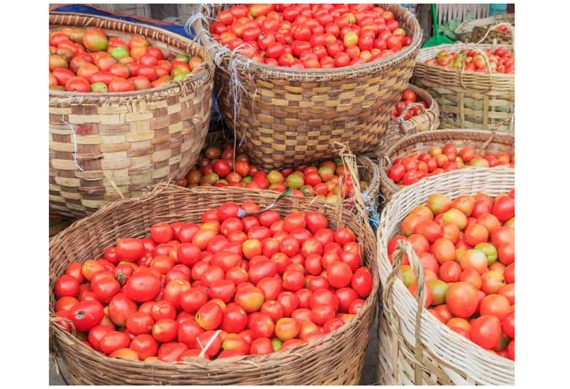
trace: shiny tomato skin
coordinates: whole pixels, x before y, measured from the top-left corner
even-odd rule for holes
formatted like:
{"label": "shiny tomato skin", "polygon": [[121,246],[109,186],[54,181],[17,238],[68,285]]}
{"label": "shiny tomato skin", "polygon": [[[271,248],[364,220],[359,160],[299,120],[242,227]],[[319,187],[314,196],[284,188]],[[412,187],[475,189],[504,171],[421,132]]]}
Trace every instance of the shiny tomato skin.
{"label": "shiny tomato skin", "polygon": [[126,238],[118,241],[116,247],[116,252],[118,260],[131,261],[136,261],[140,259],[145,254],[145,250],[143,242],[141,240],[132,238]]}
{"label": "shiny tomato skin", "polygon": [[137,302],[144,302],[152,300],[160,293],[162,287],[161,280],[153,272],[146,270],[135,272],[129,279],[125,287],[127,296],[131,299]]}
{"label": "shiny tomato skin", "polygon": [[55,287],[55,293],[58,298],[69,296],[67,297],[76,297],[79,292],[79,283],[76,277],[69,275],[65,274],[65,275],[60,276],[56,282]]}
{"label": "shiny tomato skin", "polygon": [[100,342],[100,350],[106,354],[110,354],[115,351],[124,348],[128,348],[131,342],[131,340],[128,335],[123,332],[115,331],[111,331],[102,338]]}
{"label": "shiny tomato skin", "polygon": [[70,312],[70,316],[77,331],[88,331],[92,328],[100,323],[104,316],[103,306],[99,302],[95,301],[84,301],[77,304],[71,308]]}
{"label": "shiny tomato skin", "polygon": [[491,315],[483,315],[473,321],[470,333],[470,337],[473,342],[486,349],[491,349],[497,345],[501,337],[502,333],[500,320],[496,317]]}

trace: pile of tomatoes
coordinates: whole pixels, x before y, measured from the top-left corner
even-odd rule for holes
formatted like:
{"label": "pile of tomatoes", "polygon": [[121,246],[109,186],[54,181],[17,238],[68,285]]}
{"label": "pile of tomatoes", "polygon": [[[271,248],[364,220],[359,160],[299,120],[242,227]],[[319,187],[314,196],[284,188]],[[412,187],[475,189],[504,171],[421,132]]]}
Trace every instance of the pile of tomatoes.
{"label": "pile of tomatoes", "polygon": [[484,156],[472,147],[467,146],[458,151],[454,145],[450,144],[446,144],[443,148],[435,146],[431,147],[428,153],[419,154],[414,153],[402,158],[398,158],[394,160],[392,166],[387,173],[389,178],[400,187],[414,184],[423,178],[471,166],[474,167],[486,167],[507,166],[513,168],[515,167],[515,156],[505,152],[500,153],[496,155],[492,153],[488,153]]}
{"label": "pile of tomatoes", "polygon": [[442,67],[448,69],[456,69],[461,70],[465,63],[465,71],[480,72],[486,73],[490,71],[492,73],[511,74],[515,74],[515,56],[512,51],[502,48],[497,48],[494,52],[489,49],[484,50],[489,62],[489,69],[487,63],[483,55],[476,51],[472,50],[461,50],[459,53],[455,52],[450,53],[444,50],[438,52],[435,59],[426,60],[425,64]]}
{"label": "pile of tomatoes", "polygon": [[[309,166],[300,166],[295,169],[287,168],[279,171],[273,170],[268,173],[259,170],[249,162],[249,158],[239,146],[236,150],[235,165],[234,164],[233,143],[226,143],[222,147],[214,146],[206,148],[198,163],[179,184],[183,186],[193,187],[198,186],[209,186],[224,187],[229,186],[253,189],[267,189],[282,193],[288,189],[292,189],[292,196],[307,197],[321,196],[325,202],[337,203],[339,198],[346,198],[352,196],[353,186],[352,180],[341,161],[325,161]],[[360,187],[363,192],[368,188],[368,182],[360,180]]]}
{"label": "pile of tomatoes", "polygon": [[411,44],[412,39],[400,25],[393,13],[373,4],[253,4],[248,6],[236,5],[218,14],[217,21],[211,24],[210,31],[214,39],[233,50],[238,49],[239,53],[258,62],[270,65],[304,69],[327,68],[336,68],[363,64],[393,55]]}
{"label": "pile of tomatoes", "polygon": [[82,93],[95,92],[103,93],[112,92],[125,92],[153,88],[165,85],[172,81],[179,81],[185,78],[194,70],[201,67],[203,60],[197,56],[191,58],[188,54],[180,54],[168,53],[166,57],[162,50],[156,47],[152,47],[146,39],[140,36],[133,36],[127,43],[120,39],[107,36],[105,32],[97,28],[85,30],[65,28],[51,34],[49,40],[49,90],[73,91]]}
{"label": "pile of tomatoes", "polygon": [[[71,320],[84,344],[112,358],[152,361],[174,362],[186,357],[202,356],[209,359],[248,355],[263,355],[292,348],[316,340],[349,322],[361,309],[373,286],[373,277],[369,268],[362,266],[361,248],[353,232],[349,228],[329,229],[327,218],[320,212],[294,212],[282,219],[276,211],[268,210],[256,216],[238,217],[240,205],[229,202],[203,213],[201,224],[185,223],[160,223],[152,226],[149,237],[143,239],[125,238],[105,250],[103,258],[71,263],[55,283],[55,316]],[[242,210],[249,213],[259,211],[259,207],[250,200],[241,205]],[[70,323],[61,319],[58,324],[70,332]]]}
{"label": "pile of tomatoes", "polygon": [[[472,196],[459,196],[453,201],[445,195],[434,194],[429,197],[427,204],[416,207],[402,222],[400,234],[396,236],[388,243],[388,251],[391,262],[398,240],[406,240],[411,244],[423,267],[425,283],[425,305],[436,318],[451,329],[482,347],[503,357],[515,360],[515,231],[514,227],[515,215],[514,188],[507,194],[501,194],[494,199],[482,193]],[[417,288],[417,277],[409,264],[409,259],[405,255],[401,268],[404,284],[414,296]]]}
{"label": "pile of tomatoes", "polygon": [[[398,102],[395,107],[391,114],[391,119],[394,119],[402,115],[406,107],[412,104],[421,104],[425,109],[429,108],[426,102],[422,100],[418,100],[416,93],[412,90],[404,90],[401,101]],[[404,120],[408,120],[413,117],[422,114],[421,108],[416,106],[409,109],[404,116]]]}

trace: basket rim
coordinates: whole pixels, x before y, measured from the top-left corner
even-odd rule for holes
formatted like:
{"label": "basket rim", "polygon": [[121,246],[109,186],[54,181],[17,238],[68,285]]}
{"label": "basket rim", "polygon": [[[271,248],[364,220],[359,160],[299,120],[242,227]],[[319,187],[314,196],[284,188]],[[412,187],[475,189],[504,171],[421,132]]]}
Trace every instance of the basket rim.
{"label": "basket rim", "polygon": [[[493,139],[490,144],[496,143],[507,144],[507,143],[498,142],[495,140],[502,140],[506,141],[512,139],[512,145],[514,145],[515,141],[514,135],[499,133],[487,130],[471,129],[439,129],[441,130],[426,131],[408,135],[403,137],[388,148],[385,153],[384,156],[392,161],[392,155],[398,150],[402,143],[406,143],[411,142],[415,144],[421,141],[426,137],[441,135],[445,136],[450,135],[455,140],[470,139],[465,138],[470,135],[477,135],[484,136],[488,138],[494,135]],[[391,199],[393,199],[396,194],[402,192],[402,188],[398,187],[388,176],[386,171],[385,160],[383,157],[379,162],[379,174],[380,180],[387,184],[393,192]],[[454,172],[446,172],[433,177],[436,177]],[[489,168],[490,169],[502,168],[500,166]],[[417,182],[419,182],[432,177],[427,177]],[[414,187],[415,183],[406,187]],[[476,169],[488,169],[482,167],[480,168],[473,168]],[[509,170],[512,168],[504,167]]]}
{"label": "basket rim", "polygon": [[[331,78],[355,75],[383,70],[406,60],[410,57],[414,55],[421,46],[423,34],[422,30],[417,19],[413,14],[397,4],[379,4],[390,11],[398,10],[399,13],[403,13],[405,20],[401,23],[405,23],[408,31],[412,25],[414,30],[411,44],[404,50],[402,50],[391,56],[369,63],[349,67],[326,69],[299,69],[280,66],[274,66],[251,61],[248,64],[249,68],[255,68],[271,76],[287,78],[299,78],[316,79],[329,77]],[[218,53],[224,47],[212,38],[207,28],[203,24],[201,19],[195,20],[196,32],[205,47],[210,47]],[[238,53],[237,57],[245,61],[249,60]],[[217,65],[222,68],[220,64]]]}
{"label": "basket rim", "polygon": [[457,34],[462,34],[470,32],[473,28],[497,22],[497,23],[501,22],[506,21],[510,22],[512,19],[512,24],[514,25],[515,18],[515,14],[503,14],[499,15],[490,16],[485,18],[474,19],[462,22],[458,25],[454,31]]}
{"label": "basket rim", "polygon": [[[57,20],[58,18],[73,17],[77,18],[76,23],[82,22],[85,27],[88,27],[93,21],[105,23],[113,23],[113,30],[118,30],[122,27],[129,26],[133,28],[139,27],[154,31],[159,34],[180,42],[186,47],[186,52],[191,47],[201,48],[206,58],[202,58],[206,65],[201,69],[206,70],[195,73],[179,82],[139,91],[96,93],[85,93],[51,90],[49,92],[50,101],[53,99],[74,99],[82,101],[97,102],[106,102],[110,100],[123,100],[142,99],[152,97],[159,95],[170,95],[173,93],[182,93],[185,86],[198,87],[207,83],[213,78],[214,68],[214,64],[208,51],[198,43],[159,27],[134,23],[108,17],[71,12],[49,12],[50,26],[52,26],[52,20]],[[68,25],[66,23],[56,24],[62,26]],[[102,29],[112,29],[102,25]]]}
{"label": "basket rim", "polygon": [[[266,355],[248,355],[222,359],[208,360],[201,358],[194,360],[168,363],[164,362],[159,366],[174,370],[183,371],[197,365],[206,367],[233,366],[240,361],[255,361],[256,363],[277,362],[294,354],[302,353],[309,349],[323,346],[327,343],[331,342],[333,337],[344,336],[344,333],[361,324],[367,314],[375,313],[380,285],[380,279],[378,269],[376,237],[369,224],[365,222],[365,228],[370,238],[374,240],[374,245],[369,262],[372,266],[373,283],[372,290],[361,310],[347,323],[336,330],[310,343],[306,343],[287,350]],[[220,194],[227,193],[229,202],[233,191],[236,195],[244,192],[277,198],[279,194],[264,190],[232,187],[227,188],[205,187],[186,188],[167,182],[161,182],[155,186],[153,190],[135,198],[127,198],[116,201],[98,210],[93,214],[85,218],[78,220],[62,231],[49,239],[50,259],[51,263],[51,251],[57,243],[64,241],[67,235],[89,223],[102,217],[125,204],[136,203],[141,203],[159,196],[186,195],[213,192]],[[114,366],[135,366],[140,367],[145,361],[134,361],[111,358],[87,347],[77,347],[77,352],[96,359],[100,362]],[[301,201],[317,209],[323,209],[336,210],[335,206],[319,199],[299,198],[287,195],[283,200],[295,204]],[[49,328],[74,346],[80,346],[83,342],[50,320]],[[343,218],[348,217],[356,218],[358,217],[342,206]],[[55,312],[50,300],[49,307],[50,318]],[[55,293],[51,287],[49,292],[50,297]]]}
{"label": "basket rim", "polygon": [[[497,176],[512,176],[514,189],[514,185],[515,171],[510,169],[482,168],[468,167],[470,168],[450,172],[435,176],[429,177],[423,180],[424,188],[415,185],[411,185],[396,193],[392,199],[383,210],[380,224],[377,231],[378,257],[378,266],[380,270],[385,266],[392,270],[392,266],[388,260],[387,245],[383,242],[393,238],[384,231],[386,227],[384,222],[388,217],[388,213],[396,207],[400,206],[399,199],[409,192],[413,191],[434,190],[433,188],[439,182],[454,176],[478,176],[482,173],[492,175],[497,172]],[[467,346],[479,354],[487,351],[483,348],[450,329],[442,323],[425,308],[421,313],[421,324],[435,326],[438,332],[443,332],[452,339],[455,343],[462,344],[467,341]],[[513,373],[513,381],[514,379],[515,364],[512,360],[495,355],[490,354],[486,356],[495,361],[502,366],[506,365],[506,368]],[[404,293],[399,296],[412,304],[414,316],[417,309],[418,302],[411,293]],[[394,281],[400,289],[406,288],[401,277],[396,277]],[[468,192],[463,187],[460,192]],[[403,220],[398,220],[396,224],[400,224]],[[425,350],[428,346],[421,345]],[[398,231],[391,231],[392,235]],[[384,304],[383,298],[379,299]],[[419,205],[417,201],[413,205]],[[397,293],[393,289],[391,293]]]}
{"label": "basket rim", "polygon": [[[448,69],[433,65],[425,64],[424,60],[433,59],[433,56],[426,58],[430,54],[446,49],[457,50],[469,49],[474,46],[480,49],[485,49],[502,48],[514,50],[514,46],[511,44],[501,44],[497,45],[487,44],[464,43],[459,41],[453,44],[444,44],[432,47],[420,49],[416,59],[416,65],[414,71],[414,77],[416,77],[417,68],[422,68],[429,69],[431,73],[439,72],[443,74],[449,74],[460,75],[462,70],[456,69]],[[499,80],[512,81],[514,85],[515,74],[493,73],[489,74],[489,73],[466,72],[463,74],[470,76],[483,78],[488,81],[489,77],[493,80],[501,81]]]}

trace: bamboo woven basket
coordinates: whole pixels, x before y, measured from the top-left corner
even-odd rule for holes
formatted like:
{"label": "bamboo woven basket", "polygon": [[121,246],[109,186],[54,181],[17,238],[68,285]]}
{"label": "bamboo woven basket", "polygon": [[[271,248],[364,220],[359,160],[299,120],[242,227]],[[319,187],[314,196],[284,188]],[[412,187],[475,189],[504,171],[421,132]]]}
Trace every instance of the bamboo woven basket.
{"label": "bamboo woven basket", "polygon": [[422,39],[421,29],[415,17],[399,5],[383,5],[392,11],[413,39],[410,47],[390,57],[371,63],[346,68],[330,69],[295,69],[265,65],[251,61],[240,55],[232,54],[209,35],[209,24],[200,19],[196,20],[194,27],[203,44],[208,48],[216,59],[219,70],[216,74],[216,93],[222,114],[226,122],[239,138],[245,140],[244,147],[257,166],[268,169],[296,166],[335,156],[335,150],[330,146],[336,141],[347,144],[355,154],[360,154],[374,149],[381,141],[390,118],[390,114],[402,92],[407,88]]}
{"label": "bamboo woven basket", "polygon": [[[410,244],[403,244],[394,252],[395,272],[389,262],[387,251],[388,241],[399,232],[401,221],[418,205],[425,204],[432,193],[439,193],[454,198],[460,195],[472,195],[483,193],[493,196],[507,192],[515,186],[515,171],[507,168],[470,168],[428,178],[398,193],[382,212],[382,222],[378,230],[378,254],[381,282],[384,287],[382,298],[383,309],[380,313],[378,330],[379,348],[378,380],[380,385],[515,385],[515,364],[511,360],[492,354],[451,330],[423,307],[423,270]],[[421,291],[419,301],[407,290],[399,275],[399,258],[402,253],[407,254],[416,274],[420,274],[417,287]]]}
{"label": "bamboo woven basket", "polygon": [[[513,43],[513,39],[515,20],[515,14],[505,14],[486,18],[472,20],[461,23],[455,30],[455,32],[461,42],[469,42],[493,44],[494,43],[512,45]],[[512,26],[512,34],[507,34],[497,31],[492,31],[487,34],[487,30],[486,26],[493,26],[500,23],[507,23]]]}
{"label": "bamboo woven basket", "polygon": [[395,194],[401,190],[387,175],[392,163],[396,158],[405,157],[412,153],[420,154],[429,151],[430,147],[435,146],[443,147],[446,144],[452,144],[459,149],[469,145],[479,152],[487,152],[498,153],[505,152],[514,153],[515,147],[515,137],[510,135],[496,133],[491,131],[473,130],[438,130],[410,135],[403,138],[391,146],[379,160],[380,171],[379,172],[381,192],[388,202],[391,200]]}
{"label": "bamboo woven basket", "polygon": [[513,51],[513,46],[497,46],[481,44],[480,45],[457,43],[453,45],[443,45],[422,49],[418,55],[412,83],[426,90],[439,103],[441,128],[473,128],[487,130],[499,125],[498,131],[514,134],[515,86],[515,76],[507,74],[469,72],[453,69],[447,69],[437,66],[428,65],[423,62],[429,59],[433,59],[440,50],[445,50],[449,52],[457,52],[464,49],[477,50],[493,49],[497,47],[503,47]]}
{"label": "bamboo woven basket", "polygon": [[[286,196],[274,209],[282,215],[295,211],[319,210],[326,215],[332,228],[349,227],[354,231],[363,249],[363,259],[374,275],[373,289],[359,314],[344,326],[315,342],[282,352],[265,356],[248,356],[209,361],[194,357],[180,363],[147,363],[109,358],[83,345],[80,340],[50,320],[50,343],[53,353],[62,359],[73,384],[115,385],[126,384],[163,385],[274,385],[356,385],[359,381],[370,330],[374,322],[379,284],[376,256],[376,238],[368,225],[341,207],[334,207],[321,201]],[[257,190],[206,188],[188,189],[162,183],[152,192],[137,198],[120,200],[77,222],[50,240],[50,292],[49,311],[53,315],[55,302],[54,287],[57,277],[62,275],[70,262],[99,258],[107,246],[114,245],[119,237],[146,237],[154,223],[179,221],[200,223],[202,213],[227,201],[242,202],[246,200],[254,201],[262,208],[275,201],[277,194]]]}
{"label": "bamboo woven basket", "polygon": [[214,66],[208,52],[197,44],[164,30],[108,18],[68,13],[50,13],[50,32],[65,27],[100,27],[110,36],[127,39],[134,35],[141,35],[147,38],[153,46],[176,53],[187,52],[193,55],[200,55],[206,64],[200,71],[181,82],[144,91],[98,94],[49,91],[49,200],[51,213],[79,218],[91,214],[109,202],[123,198],[139,196],[146,189],[164,179],[180,180],[190,168],[198,156],[208,130],[212,100]]}
{"label": "bamboo woven basket", "polygon": [[[418,100],[427,102],[428,108],[424,108],[422,104],[414,104],[406,107],[399,117],[390,121],[388,125],[388,129],[379,150],[384,150],[398,140],[404,136],[421,132],[438,130],[440,122],[439,119],[440,114],[439,109],[439,105],[427,91],[414,85],[410,84],[408,88],[416,93]],[[413,117],[408,120],[403,119],[408,110],[415,106],[421,108],[421,114]],[[384,153],[380,151],[381,156]]]}

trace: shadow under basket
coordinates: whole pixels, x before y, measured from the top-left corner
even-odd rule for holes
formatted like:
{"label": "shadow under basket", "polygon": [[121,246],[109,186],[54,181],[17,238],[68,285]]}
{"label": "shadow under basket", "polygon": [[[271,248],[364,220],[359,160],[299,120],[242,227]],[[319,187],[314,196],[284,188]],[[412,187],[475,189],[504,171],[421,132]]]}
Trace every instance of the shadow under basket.
{"label": "shadow under basket", "polygon": [[[53,355],[61,358],[73,384],[118,385],[124,384],[163,385],[354,385],[359,383],[370,331],[374,322],[379,285],[376,238],[369,225],[342,207],[335,207],[322,201],[288,196],[279,202],[274,208],[282,217],[296,211],[321,211],[328,218],[330,228],[348,227],[353,230],[363,250],[363,265],[369,267],[374,276],[372,291],[359,313],[342,327],[311,343],[270,355],[236,357],[209,361],[198,357],[189,358],[182,362],[172,363],[156,362],[152,363],[110,358],[83,345],[81,340],[50,320],[50,347]],[[204,212],[231,200],[240,204],[246,200],[255,202],[262,208],[273,202],[279,194],[266,191],[235,188],[202,188],[188,189],[162,183],[152,192],[137,198],[120,200],[77,222],[50,240],[50,297],[49,306],[50,314],[54,314],[55,298],[54,288],[57,278],[64,273],[69,263],[77,261],[82,262],[92,258],[100,258],[107,247],[114,245],[119,238],[148,236],[152,225],[156,223],[177,221],[199,223]]]}

